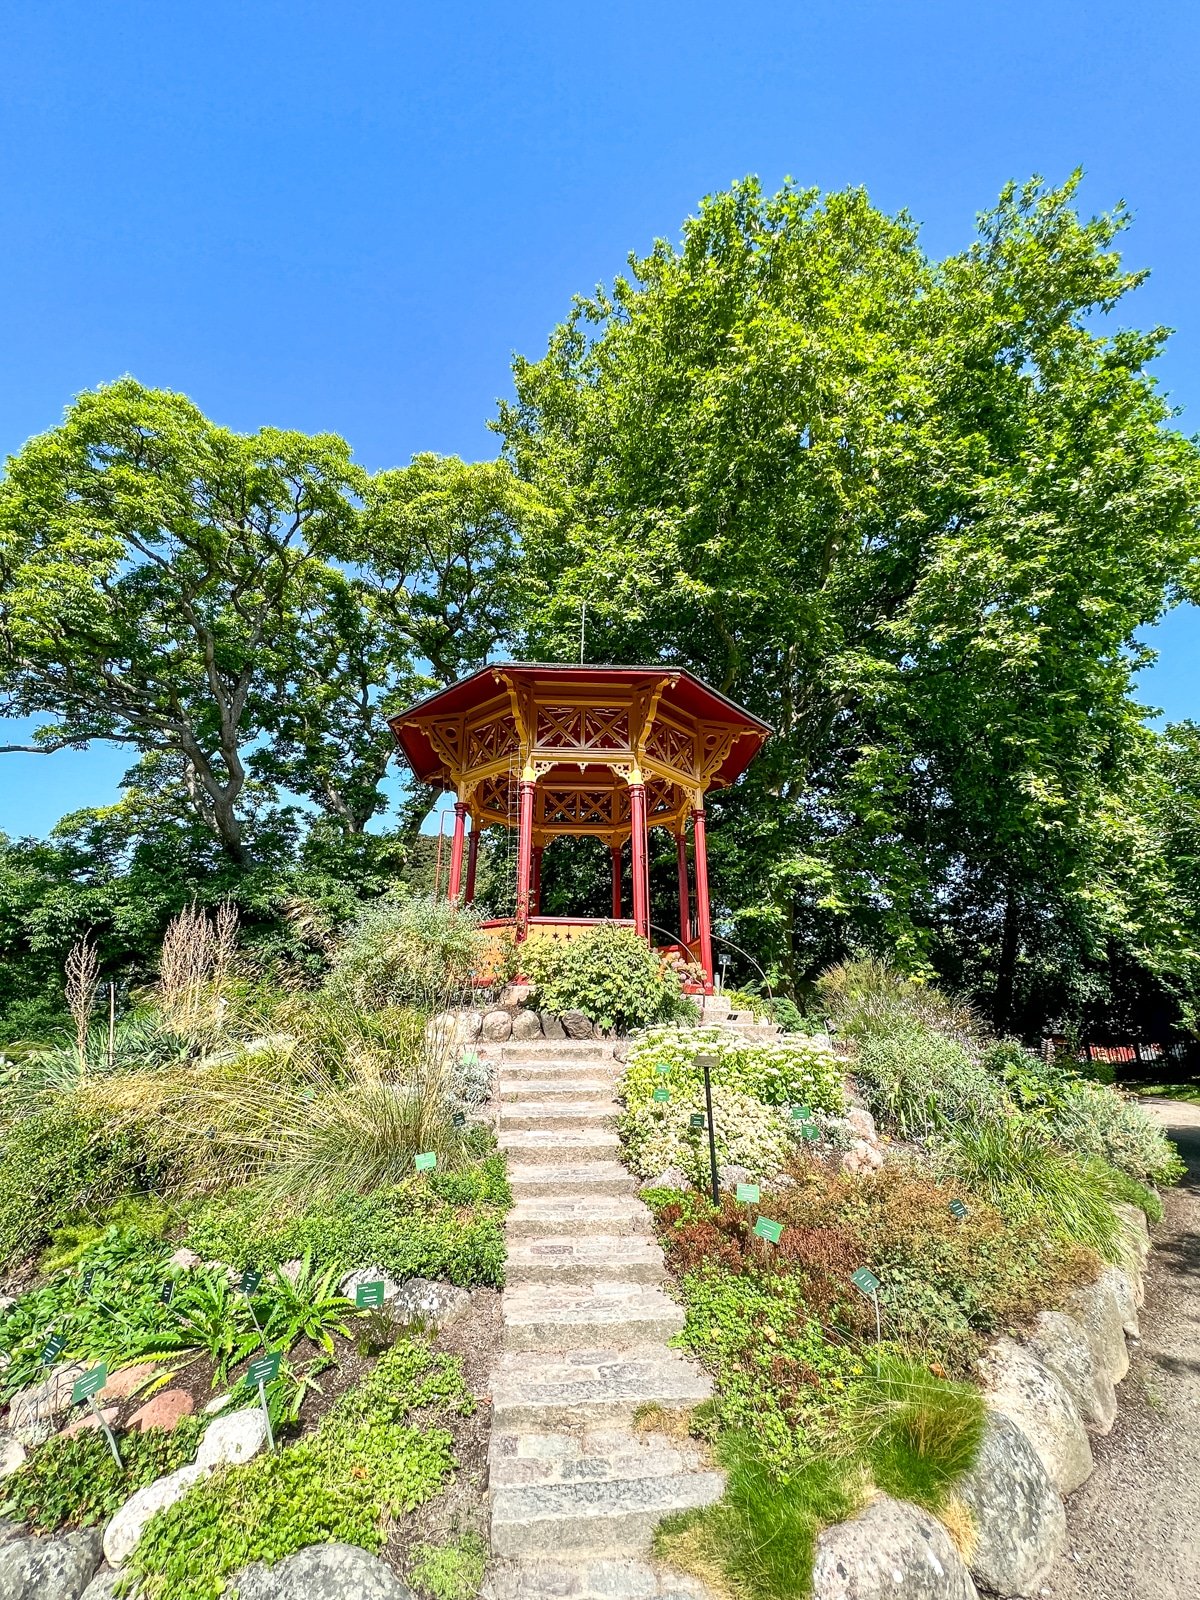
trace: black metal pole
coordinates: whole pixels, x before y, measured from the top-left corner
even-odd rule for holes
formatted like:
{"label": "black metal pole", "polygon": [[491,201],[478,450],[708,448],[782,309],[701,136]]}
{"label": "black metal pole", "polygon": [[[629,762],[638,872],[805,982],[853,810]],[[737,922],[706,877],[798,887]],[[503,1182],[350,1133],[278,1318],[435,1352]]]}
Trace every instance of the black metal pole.
{"label": "black metal pole", "polygon": [[712,1201],[715,1207],[720,1205],[720,1197],[715,1140],[710,1070],[714,1058],[706,1054],[698,1058],[703,1070],[705,1091],[709,1146]]}

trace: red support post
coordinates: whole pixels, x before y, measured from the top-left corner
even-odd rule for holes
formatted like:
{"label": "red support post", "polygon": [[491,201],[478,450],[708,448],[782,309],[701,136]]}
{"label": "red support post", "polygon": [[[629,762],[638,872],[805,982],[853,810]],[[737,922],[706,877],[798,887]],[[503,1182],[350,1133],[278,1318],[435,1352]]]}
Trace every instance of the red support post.
{"label": "red support post", "polygon": [[711,915],[708,879],[705,812],[701,806],[692,810],[693,822],[695,861],[697,931],[700,944],[700,963],[704,972],[707,991],[711,992],[713,981],[713,962],[711,928]]}
{"label": "red support post", "polygon": [[478,828],[473,818],[468,840],[468,847],[465,892],[465,903],[470,905],[473,901],[475,894],[479,836]]}
{"label": "red support post", "polygon": [[533,847],[532,858],[531,899],[532,915],[537,916],[541,914],[541,894],[543,845],[537,845]]}
{"label": "red support post", "polygon": [[635,931],[642,937],[649,939],[649,914],[646,813],[644,784],[638,782],[629,784],[631,831],[631,875]]}
{"label": "red support post", "polygon": [[678,881],[679,889],[679,925],[682,943],[687,946],[691,941],[691,912],[686,837],[683,833],[676,835]]}
{"label": "red support post", "polygon": [[610,851],[612,875],[612,917],[618,921],[622,916],[622,848],[619,844],[610,846]]}
{"label": "red support post", "polygon": [[469,808],[463,801],[457,801],[454,807],[455,821],[449,871],[448,898],[451,903],[457,902],[461,889],[466,820]]}
{"label": "red support post", "polygon": [[518,848],[515,940],[520,943],[527,937],[530,912],[530,900],[534,801],[536,784],[532,781],[522,780],[519,785],[518,818]]}

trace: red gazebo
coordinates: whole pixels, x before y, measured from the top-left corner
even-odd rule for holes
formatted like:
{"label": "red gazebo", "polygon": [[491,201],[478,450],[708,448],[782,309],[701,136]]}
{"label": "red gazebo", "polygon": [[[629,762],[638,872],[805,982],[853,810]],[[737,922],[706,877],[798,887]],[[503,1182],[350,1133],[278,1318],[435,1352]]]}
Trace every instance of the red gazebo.
{"label": "red gazebo", "polygon": [[[540,859],[548,839],[561,834],[594,835],[609,844],[612,866],[612,920],[623,919],[622,851],[630,839],[631,926],[649,940],[650,922],[647,834],[650,827],[669,827],[676,841],[679,889],[679,945],[703,969],[705,985],[711,992],[713,971],[704,802],[708,790],[729,785],[739,776],[773,730],[684,669],[508,663],[486,667],[388,720],[394,736],[419,781],[440,784],[457,795],[448,891],[451,899],[474,897],[478,829],[493,823],[518,831],[516,915],[484,926],[510,929],[518,942],[531,934],[565,939],[594,924],[594,919],[540,916]],[[688,820],[694,841],[694,916],[687,849]]]}

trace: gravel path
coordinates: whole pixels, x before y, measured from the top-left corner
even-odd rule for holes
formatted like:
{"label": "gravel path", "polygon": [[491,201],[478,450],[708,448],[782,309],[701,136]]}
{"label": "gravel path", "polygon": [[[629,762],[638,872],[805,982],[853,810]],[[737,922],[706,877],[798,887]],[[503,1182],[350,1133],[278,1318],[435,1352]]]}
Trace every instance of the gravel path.
{"label": "gravel path", "polygon": [[1119,1413],[1110,1437],[1093,1441],[1096,1469],[1090,1480],[1068,1500],[1069,1547],[1040,1594],[1058,1600],[1200,1600],[1200,1106],[1170,1100],[1144,1101],[1178,1145],[1190,1171],[1183,1185],[1165,1197],[1165,1220],[1153,1232],[1154,1246],[1148,1266],[1140,1348],[1131,1348],[1131,1371],[1118,1389]]}

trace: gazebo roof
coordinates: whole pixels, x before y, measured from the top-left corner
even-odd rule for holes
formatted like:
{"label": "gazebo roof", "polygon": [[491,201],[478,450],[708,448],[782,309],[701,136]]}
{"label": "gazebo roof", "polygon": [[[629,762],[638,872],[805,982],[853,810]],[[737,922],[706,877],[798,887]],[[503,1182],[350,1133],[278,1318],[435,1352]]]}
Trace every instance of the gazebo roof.
{"label": "gazebo roof", "polygon": [[773,730],[769,725],[682,667],[649,664],[625,666],[551,663],[504,662],[492,664],[427,697],[388,720],[395,739],[419,781],[453,783],[445,742],[436,731],[486,708],[500,691],[544,702],[562,694],[613,704],[631,704],[637,699],[652,695],[655,711],[689,726],[723,730],[720,760],[706,774],[707,787],[724,787],[738,777]]}

